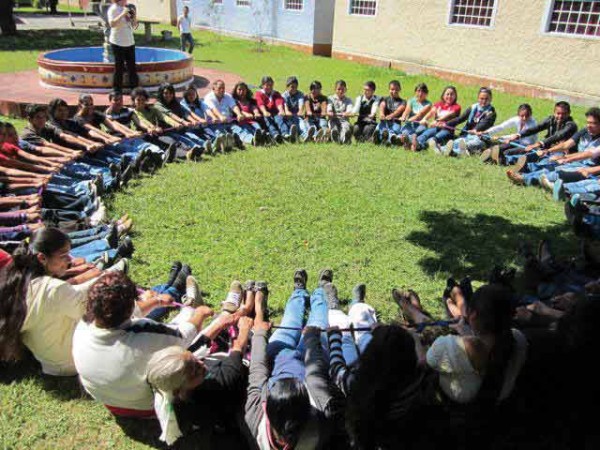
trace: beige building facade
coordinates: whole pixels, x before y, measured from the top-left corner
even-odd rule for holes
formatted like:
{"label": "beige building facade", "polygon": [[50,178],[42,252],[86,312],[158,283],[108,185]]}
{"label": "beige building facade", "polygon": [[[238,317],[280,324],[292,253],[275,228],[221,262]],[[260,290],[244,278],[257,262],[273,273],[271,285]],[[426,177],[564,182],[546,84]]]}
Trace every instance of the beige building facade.
{"label": "beige building facade", "polygon": [[596,104],[600,101],[600,0],[567,1],[543,0],[336,0],[333,42],[333,56],[389,66],[412,73],[420,72],[434,74],[459,81],[490,84],[494,87],[521,94],[570,99],[583,103]]}

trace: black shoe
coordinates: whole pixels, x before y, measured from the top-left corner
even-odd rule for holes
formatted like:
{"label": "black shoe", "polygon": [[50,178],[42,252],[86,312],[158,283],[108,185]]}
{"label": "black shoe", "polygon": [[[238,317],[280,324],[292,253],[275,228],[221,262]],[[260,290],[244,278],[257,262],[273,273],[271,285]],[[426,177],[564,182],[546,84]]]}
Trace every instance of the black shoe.
{"label": "black shoe", "polygon": [[132,163],[133,169],[136,173],[139,173],[142,169],[142,162],[146,156],[147,154],[145,150],[141,150],[136,156]]}
{"label": "black shoe", "polygon": [[283,136],[279,134],[274,137],[274,142],[275,140],[276,144],[283,144],[284,142]]}
{"label": "black shoe", "polygon": [[267,282],[263,281],[256,281],[254,288],[255,292],[263,292],[263,298],[262,303],[263,317],[264,321],[269,321],[270,312],[268,308],[268,301],[269,291],[268,287]]}
{"label": "black shoe", "polygon": [[454,278],[451,277],[447,279],[447,281],[446,286],[443,292],[442,296],[444,300],[449,299],[451,296],[451,292],[454,287],[458,286],[458,284]]}
{"label": "black shoe", "polygon": [[332,282],[327,282],[322,286],[325,292],[327,300],[328,309],[333,310],[340,310],[340,302],[338,298],[338,292],[336,287]]}
{"label": "black shoe", "polygon": [[128,159],[126,156],[122,156],[120,159],[119,166],[121,172],[123,172],[128,165]]}
{"label": "black shoe", "polygon": [[114,163],[110,163],[109,165],[109,169],[111,173],[112,176],[115,177],[119,174],[121,173],[121,171],[118,165]]}
{"label": "black shoe", "polygon": [[167,163],[171,163],[175,160],[177,149],[176,143],[173,143],[169,145],[169,146],[166,150],[164,156],[164,162]]}
{"label": "black shoe", "polygon": [[117,255],[122,258],[128,258],[128,259],[132,257],[134,250],[134,246],[132,241],[130,237],[126,236],[122,241],[120,245],[118,246],[117,251]]}
{"label": "black shoe", "polygon": [[144,158],[141,163],[141,171],[144,172],[152,174],[155,170],[155,167],[153,159],[153,158],[149,155],[145,157]]}
{"label": "black shoe", "polygon": [[170,269],[169,276],[169,277],[166,284],[168,286],[172,286],[176,279],[179,273],[182,268],[182,263],[179,261],[174,261]]}
{"label": "black shoe", "polygon": [[308,280],[308,276],[306,270],[302,269],[297,269],[294,274],[294,288],[297,289],[306,289],[306,285]]}
{"label": "black shoe", "polygon": [[122,188],[127,187],[128,183],[131,179],[133,176],[133,172],[134,170],[131,165],[130,165],[122,172],[120,182],[120,187]]}
{"label": "black shoe", "polygon": [[327,283],[331,283],[333,280],[333,271],[330,269],[322,269],[319,274],[318,283],[318,287],[322,287]]}
{"label": "black shoe", "polygon": [[172,283],[172,287],[183,294],[186,289],[186,281],[188,276],[192,275],[192,271],[190,265],[184,264],[177,275],[174,282]]}
{"label": "black shoe", "polygon": [[355,303],[364,303],[364,302],[366,295],[366,285],[364,284],[358,284],[353,288],[352,293],[352,301]]}
{"label": "black shoe", "polygon": [[119,244],[119,235],[118,228],[116,223],[112,223],[110,226],[110,229],[108,234],[105,238],[111,248],[117,248]]}
{"label": "black shoe", "polygon": [[240,150],[244,150],[244,145],[240,137],[237,133],[234,133],[233,135],[234,143],[235,147],[239,149]]}
{"label": "black shoe", "polygon": [[94,178],[93,182],[96,191],[96,195],[101,196],[104,194],[104,182],[103,177],[101,173],[100,173]]}

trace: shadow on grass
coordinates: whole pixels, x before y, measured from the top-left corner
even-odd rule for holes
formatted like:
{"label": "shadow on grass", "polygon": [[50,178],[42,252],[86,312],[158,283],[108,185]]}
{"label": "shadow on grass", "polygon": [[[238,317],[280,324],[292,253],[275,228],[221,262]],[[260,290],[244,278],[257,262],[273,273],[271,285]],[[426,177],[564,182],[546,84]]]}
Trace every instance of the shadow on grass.
{"label": "shadow on grass", "polygon": [[426,273],[432,276],[440,272],[449,273],[456,277],[470,276],[474,279],[485,280],[492,268],[496,265],[504,266],[509,265],[514,261],[520,244],[526,242],[534,244],[543,239],[551,240],[554,248],[560,252],[575,254],[576,240],[567,226],[562,224],[545,227],[514,223],[504,217],[485,214],[468,215],[458,210],[454,209],[447,211],[422,211],[419,219],[427,225],[427,231],[414,231],[406,238],[409,242],[432,251],[436,255],[422,258],[418,263]]}
{"label": "shadow on grass", "polygon": [[25,31],[20,31],[18,36],[11,36],[0,39],[0,51],[41,51],[60,48],[103,45],[103,37],[102,32],[86,30],[27,30]]}

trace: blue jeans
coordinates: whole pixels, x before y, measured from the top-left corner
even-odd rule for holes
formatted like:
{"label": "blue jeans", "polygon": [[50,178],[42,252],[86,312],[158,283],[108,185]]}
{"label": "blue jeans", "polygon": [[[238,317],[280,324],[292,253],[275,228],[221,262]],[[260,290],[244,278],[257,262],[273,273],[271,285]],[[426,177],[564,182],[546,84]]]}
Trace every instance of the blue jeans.
{"label": "blue jeans", "polygon": [[389,132],[388,142],[391,142],[391,137],[394,135],[399,135],[402,128],[400,124],[393,120],[383,120],[379,122],[376,128],[375,133],[377,133],[379,138],[382,139],[382,134],[385,129]]}
{"label": "blue jeans", "polygon": [[234,133],[238,135],[244,144],[251,144],[255,133],[257,129],[260,129],[260,126],[255,122],[252,123],[238,125],[237,123],[232,125],[231,129]]}
{"label": "blue jeans", "polygon": [[462,139],[465,141],[467,149],[470,153],[480,153],[486,147],[486,143],[479,136],[474,135],[466,134],[468,135],[463,135],[458,139],[454,141],[453,148],[453,152],[458,155],[462,153],[462,152],[459,146],[459,140]]}
{"label": "blue jeans", "polygon": [[117,254],[116,250],[112,249],[106,240],[100,239],[101,240],[96,240],[78,247],[71,249],[70,256],[76,257],[80,257],[85,259],[87,263],[91,263],[99,258],[106,252],[108,253],[110,259],[113,259]]}
{"label": "blue jeans", "polygon": [[[267,354],[273,362],[273,368],[270,383],[282,378],[296,378],[301,380],[305,379],[304,355],[305,351],[304,340],[301,329],[304,325],[304,318],[306,303],[309,298],[309,293],[304,289],[295,289],[287,303],[281,325],[280,326],[298,328],[293,330],[277,329],[270,338],[267,348]],[[306,326],[314,326],[326,329],[328,325],[328,308],[325,293],[322,288],[317,288],[310,297],[310,311]],[[322,332],[322,344],[325,336]]]}
{"label": "blue jeans", "polygon": [[[167,294],[171,296],[176,302],[180,302],[182,295],[178,290],[171,286],[164,284],[154,286],[151,290],[160,294]],[[154,309],[146,315],[146,318],[153,319],[151,320],[159,321],[166,317],[173,308],[167,307],[159,307]]]}
{"label": "blue jeans", "polygon": [[109,227],[105,225],[95,227],[84,230],[68,233],[68,237],[70,238],[71,244],[72,249],[83,245],[96,240],[106,238],[110,231]]}
{"label": "blue jeans", "polygon": [[434,127],[425,130],[417,137],[418,149],[423,149],[426,147],[428,139],[434,139],[438,145],[442,145],[444,144],[453,137],[453,133],[447,129]]}
{"label": "blue jeans", "polygon": [[[547,175],[548,181],[554,182],[563,177],[568,178],[572,178],[574,175],[577,179],[577,175],[575,172],[582,168],[588,167],[588,165],[580,161],[576,161],[578,162],[574,162],[558,166],[552,172]],[[580,180],[575,179],[571,181],[579,181],[585,178],[580,174]]]}
{"label": "blue jeans", "polygon": [[270,136],[273,138],[281,134],[283,134],[280,130],[277,123],[273,116],[269,117],[263,117],[262,120],[263,128],[266,129]]}
{"label": "blue jeans", "polygon": [[564,186],[565,192],[571,195],[576,194],[585,194],[589,193],[596,194],[600,194],[600,181],[597,179],[587,179],[582,181],[570,183],[565,183]]}
{"label": "blue jeans", "polygon": [[273,118],[281,134],[285,136],[290,134],[290,128],[284,117],[280,115],[275,115]]}
{"label": "blue jeans", "polygon": [[408,121],[410,122],[405,122],[401,129],[401,134],[406,135],[404,136],[409,136],[413,134],[416,134],[417,136],[421,134],[426,130],[427,130],[427,126],[421,124],[417,122],[412,122]]}
{"label": "blue jeans", "polygon": [[306,120],[309,127],[311,126],[315,126],[317,130],[322,129],[320,128],[326,129],[328,126],[327,121],[325,118],[312,116],[313,117],[308,117]]}

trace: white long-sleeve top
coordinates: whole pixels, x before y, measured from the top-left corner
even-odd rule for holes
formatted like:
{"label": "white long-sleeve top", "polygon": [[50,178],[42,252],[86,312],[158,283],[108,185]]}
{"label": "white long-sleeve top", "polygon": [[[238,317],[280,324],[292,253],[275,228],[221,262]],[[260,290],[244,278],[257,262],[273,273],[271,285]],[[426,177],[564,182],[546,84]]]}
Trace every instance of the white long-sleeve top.
{"label": "white long-sleeve top", "polygon": [[[521,120],[519,116],[515,116],[487,130],[487,132],[491,135],[497,134],[511,129],[515,129],[518,134],[525,130],[533,127],[537,125],[537,121],[531,116],[524,124]],[[539,135],[535,134],[530,136],[520,138],[520,142],[524,145],[530,145],[536,143],[538,140],[538,136]]]}

